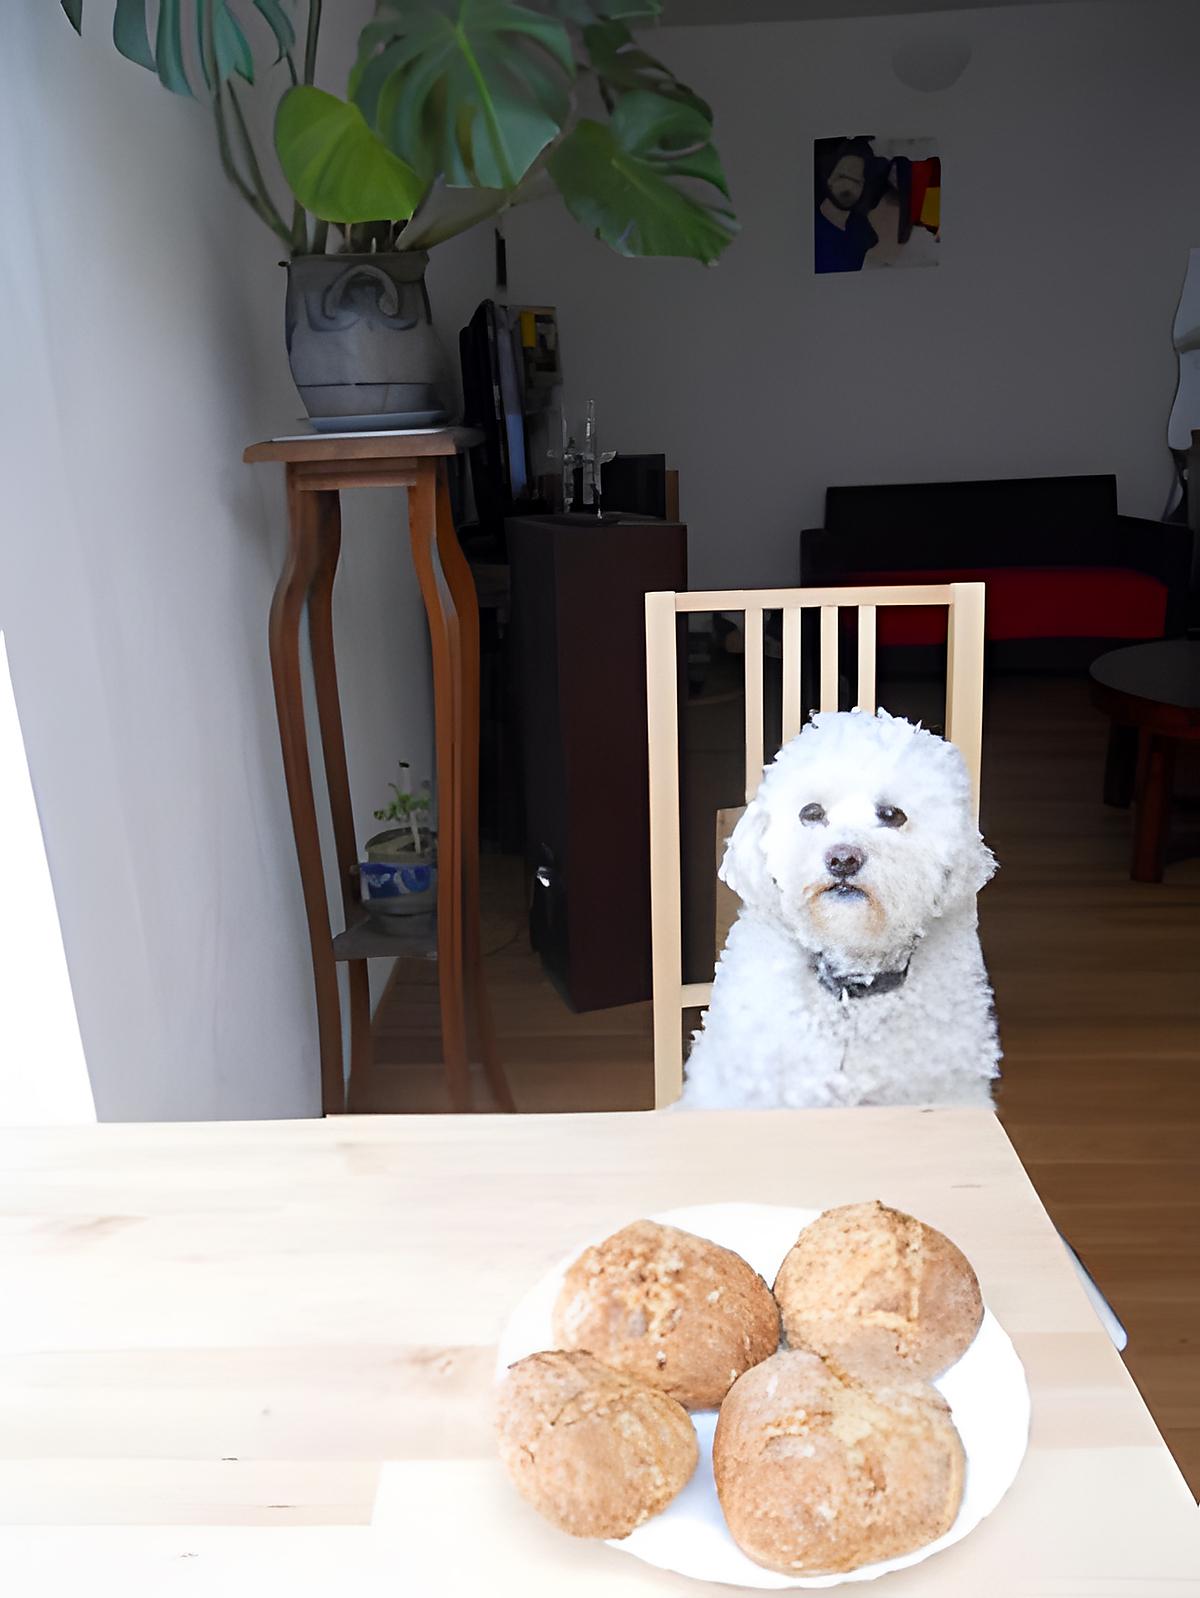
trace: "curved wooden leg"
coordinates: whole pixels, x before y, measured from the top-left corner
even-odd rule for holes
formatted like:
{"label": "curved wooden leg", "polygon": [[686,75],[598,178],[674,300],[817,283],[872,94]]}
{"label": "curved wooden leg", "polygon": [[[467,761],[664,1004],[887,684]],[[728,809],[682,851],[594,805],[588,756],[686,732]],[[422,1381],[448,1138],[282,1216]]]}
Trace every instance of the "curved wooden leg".
{"label": "curved wooden leg", "polygon": [[[341,893],[347,926],[358,912],[361,899],[357,869],[358,862],[335,661],[332,616],[332,594],[341,545],[340,497],[336,490],[304,490],[314,526],[316,564],[308,600],[309,632],[315,691]],[[347,1102],[353,1104],[361,1094],[371,1063],[371,1024],[368,968],[366,960],[351,961],[347,966],[350,1031],[350,1056]]]}
{"label": "curved wooden leg", "polygon": [[1134,796],[1138,746],[1137,729],[1114,720],[1111,724],[1107,748],[1104,778],[1103,798],[1106,805],[1121,808],[1128,807]]}
{"label": "curved wooden leg", "polygon": [[412,554],[430,630],[433,675],[438,803],[438,979],[444,1063],[452,1109],[462,1112],[471,1108],[463,976],[461,818],[457,707],[461,669],[454,617],[440,588],[434,556],[436,535],[436,470],[434,460],[424,460],[419,464],[417,484],[409,490],[409,519]]}
{"label": "curved wooden leg", "polygon": [[345,1105],[340,1005],[306,734],[300,663],[300,635],[302,614],[318,563],[315,509],[307,495],[299,489],[294,469],[289,465],[287,483],[289,549],[272,601],[269,629],[270,654],[284,768],[310,940],[316,998],[323,1111],[327,1114],[341,1112]]}
{"label": "curved wooden leg", "polygon": [[498,1053],[482,955],[480,917],[479,822],[480,655],[478,601],[473,578],[455,532],[449,496],[445,461],[438,463],[437,500],[437,550],[457,616],[460,668],[460,693],[458,705],[459,797],[461,828],[463,896],[463,937],[466,983],[474,1019],[480,1057],[496,1106],[504,1112],[516,1111],[510,1087]]}
{"label": "curved wooden leg", "polygon": [[1175,743],[1170,739],[1143,731],[1144,755],[1135,810],[1135,829],[1131,876],[1134,881],[1161,883],[1164,874],[1169,828],[1175,757]]}

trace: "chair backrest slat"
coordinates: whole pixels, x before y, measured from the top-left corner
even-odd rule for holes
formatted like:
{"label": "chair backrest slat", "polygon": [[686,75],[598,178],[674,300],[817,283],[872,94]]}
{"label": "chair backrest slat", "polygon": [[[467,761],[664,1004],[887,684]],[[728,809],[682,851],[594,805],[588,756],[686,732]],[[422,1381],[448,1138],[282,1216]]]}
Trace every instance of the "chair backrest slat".
{"label": "chair backrest slat", "polygon": [[801,611],[799,607],[784,608],[782,619],[782,715],[781,742],[786,743],[799,732],[802,718],[802,684]]}
{"label": "chair backrest slat", "polygon": [[745,685],[745,795],[747,804],[753,799],[762,777],[764,761],[764,691],[763,686],[764,664],[764,616],[761,607],[748,606],[745,613],[743,633]]}
{"label": "chair backrest slat", "polygon": [[961,752],[971,777],[976,817],[979,808],[981,767],[985,584],[979,583],[956,583],[951,585],[952,593],[948,621],[945,735]]}
{"label": "chair backrest slat", "polygon": [[652,976],[654,999],[655,1104],[670,1103],[680,1095],[682,1080],[682,958],[678,695],[679,691],[676,595],[668,592],[646,594],[647,666],[647,723],[649,751],[649,809],[650,815]]}
{"label": "chair backrest slat", "polygon": [[862,605],[858,612],[858,665],[856,703],[860,710],[872,713],[876,710],[876,623],[877,608],[873,605]]}
{"label": "chair backrest slat", "polygon": [[825,711],[836,711],[838,707],[839,673],[838,606],[823,603],[820,613],[820,710]]}
{"label": "chair backrest slat", "polygon": [[655,1104],[666,1105],[679,1097],[683,1082],[682,1012],[708,1003],[712,984],[683,984],[682,961],[679,745],[679,616],[690,612],[744,613],[745,679],[745,795],[749,804],[762,779],[764,748],[764,611],[782,610],[782,736],[784,743],[800,731],[802,712],[802,609],[820,609],[820,708],[832,711],[838,704],[839,606],[858,610],[857,706],[871,714],[876,710],[877,607],[942,605],[949,608],[945,736],[960,749],[971,777],[976,816],[979,802],[984,648],[984,584],[977,583],[888,587],[714,591],[646,594],[647,688],[650,788],[651,898],[654,1010]]}
{"label": "chair backrest slat", "polygon": [[767,611],[799,606],[815,607],[827,604],[857,607],[861,604],[892,605],[946,605],[950,603],[951,584],[927,584],[896,587],[881,585],[858,588],[803,588],[680,592],[676,595],[677,609],[683,613],[718,613],[743,611],[749,603]]}

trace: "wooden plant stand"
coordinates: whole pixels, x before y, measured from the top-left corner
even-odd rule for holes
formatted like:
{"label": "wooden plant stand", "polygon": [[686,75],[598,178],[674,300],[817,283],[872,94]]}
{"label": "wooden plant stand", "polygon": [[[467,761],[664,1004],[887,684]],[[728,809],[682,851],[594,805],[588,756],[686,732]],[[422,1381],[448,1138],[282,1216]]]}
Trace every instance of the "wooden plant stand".
{"label": "wooden plant stand", "polygon": [[[451,1105],[456,1112],[470,1110],[469,1035],[499,1108],[515,1109],[505,1074],[498,1059],[482,964],[479,901],[478,785],[479,735],[479,629],[476,590],[452,522],[445,463],[467,440],[460,429],[420,433],[318,435],[267,441],[249,447],[242,458],[249,463],[282,462],[286,470],[289,543],[270,613],[270,655],[285,774],[309,931],[316,996],[323,1110],[339,1113],[358,1102],[372,1058],[368,958],[436,958],[444,1065]],[[431,637],[437,777],[438,879],[436,916],[414,916],[402,936],[373,931],[362,900],[334,653],[331,598],[341,543],[340,490],[361,487],[406,488],[411,549]],[[306,605],[319,729],[346,928],[332,934],[307,741],[301,675],[301,624]],[[346,1079],[337,962],[348,962],[350,1061]]]}

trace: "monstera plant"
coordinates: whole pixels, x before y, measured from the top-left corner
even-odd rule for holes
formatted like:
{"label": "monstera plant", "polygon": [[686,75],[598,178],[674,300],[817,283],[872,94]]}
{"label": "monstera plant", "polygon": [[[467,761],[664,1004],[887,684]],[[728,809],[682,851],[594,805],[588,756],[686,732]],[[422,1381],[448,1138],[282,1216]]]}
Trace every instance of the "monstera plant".
{"label": "monstera plant", "polygon": [[[707,105],[641,45],[630,26],[656,20],[662,0],[376,0],[344,98],[315,83],[322,0],[117,0],[112,37],[120,54],[155,73],[168,90],[208,105],[223,168],[236,190],[286,246],[290,259],[288,328],[293,371],[312,414],[411,414],[436,409],[429,376],[431,337],[423,275],[427,249],[522,201],[557,190],[572,215],[613,249],[627,256],[681,256],[712,264],[737,231]],[[278,94],[273,133],[278,175],[273,182],[245,100],[252,91]],[[345,332],[366,316],[374,328],[419,333],[392,348],[376,339],[363,371],[363,339],[316,340],[316,333]],[[60,0],[70,21],[80,30],[84,0]],[[371,273],[348,278],[346,269],[369,258]],[[278,205],[279,176],[290,190],[291,207]]]}
{"label": "monstera plant", "polygon": [[[623,255],[688,255],[709,264],[736,231],[706,103],[636,42],[628,24],[656,19],[662,0],[536,0],[524,6],[505,0],[378,0],[375,18],[364,28],[348,94],[344,99],[314,85],[322,0],[122,0],[117,0],[112,36],[120,54],[152,71],[173,93],[209,102],[225,170],[238,190],[295,254],[321,253],[326,223],[390,225],[394,233],[424,207],[443,210],[443,220],[424,228],[424,243],[436,243],[523,198],[537,174],[545,172],[575,216]],[[275,154],[301,214],[287,221],[277,208],[243,108],[244,86],[259,85],[265,76],[281,89],[275,124]],[[84,0],[60,0],[64,11],[79,30]],[[436,206],[438,190],[472,191],[456,198]],[[595,115],[580,114],[588,90],[595,90]]]}

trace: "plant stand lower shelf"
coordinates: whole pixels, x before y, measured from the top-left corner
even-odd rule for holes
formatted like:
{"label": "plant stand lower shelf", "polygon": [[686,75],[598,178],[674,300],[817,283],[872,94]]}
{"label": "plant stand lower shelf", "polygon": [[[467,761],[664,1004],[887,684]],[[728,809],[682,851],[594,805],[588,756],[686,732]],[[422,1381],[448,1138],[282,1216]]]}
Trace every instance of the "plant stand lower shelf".
{"label": "plant stand lower shelf", "polygon": [[[480,936],[478,826],[479,716],[479,620],[475,586],[452,524],[446,461],[471,438],[461,430],[444,429],[420,433],[334,434],[270,440],[247,448],[245,462],[282,462],[286,472],[289,543],[270,612],[270,655],[285,774],[310,939],[316,999],[323,1111],[338,1114],[358,1100],[371,1060],[371,1024],[367,961],[372,958],[413,958],[437,961],[443,1057],[451,1105],[456,1112],[470,1110],[469,1053],[479,1060],[498,1107],[509,1112],[515,1108],[497,1052],[483,970]],[[429,625],[432,655],[437,773],[438,886],[436,914],[413,915],[411,927],[393,935],[372,926],[362,901],[333,644],[332,591],[341,545],[340,490],[361,487],[406,488],[412,557]],[[319,731],[346,928],[335,936],[330,924],[302,692],[301,629],[306,609]],[[350,1059],[346,1074],[337,966],[347,962]]]}
{"label": "plant stand lower shelf", "polygon": [[401,924],[395,932],[386,932],[379,929],[365,912],[349,919],[346,929],[332,938],[335,961],[351,961],[374,958],[396,957],[427,960],[437,960],[437,919],[434,912],[394,918]]}

